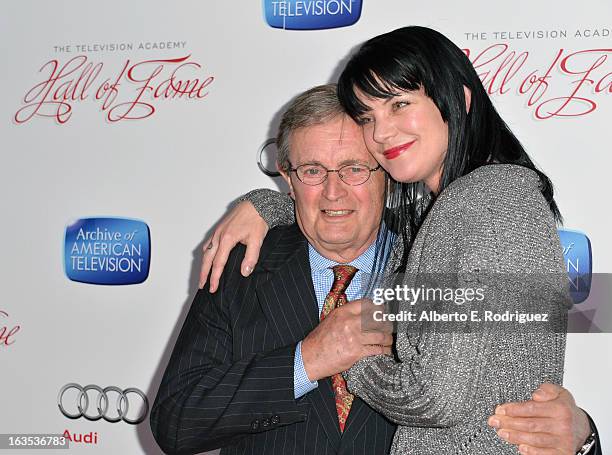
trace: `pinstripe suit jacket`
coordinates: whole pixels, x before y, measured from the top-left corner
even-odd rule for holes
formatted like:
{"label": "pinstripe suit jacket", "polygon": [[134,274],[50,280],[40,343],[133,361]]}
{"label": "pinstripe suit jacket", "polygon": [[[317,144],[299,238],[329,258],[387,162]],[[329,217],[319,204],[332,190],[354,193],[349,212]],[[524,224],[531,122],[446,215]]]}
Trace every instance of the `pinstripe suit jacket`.
{"label": "pinstripe suit jacket", "polygon": [[319,322],[318,308],[313,288],[306,240],[296,224],[278,227],[270,231],[262,247],[259,264],[248,278],[242,277],[239,271],[244,252],[244,246],[236,247],[231,254],[217,292],[211,295],[206,288],[198,292],[180,334],[166,370],[151,412],[151,427],[158,444],[166,453],[191,454],[222,447],[221,454],[305,454],[388,454],[396,427],[359,399],[355,398],[343,435],[339,429],[330,379],[320,380],[318,388],[296,400],[294,396],[294,356],[296,343],[304,338]]}

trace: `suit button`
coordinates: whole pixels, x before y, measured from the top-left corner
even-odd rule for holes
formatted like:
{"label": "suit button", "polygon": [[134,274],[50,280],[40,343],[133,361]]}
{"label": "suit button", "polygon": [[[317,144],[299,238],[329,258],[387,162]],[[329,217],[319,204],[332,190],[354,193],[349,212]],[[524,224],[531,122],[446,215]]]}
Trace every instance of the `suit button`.
{"label": "suit button", "polygon": [[271,419],[271,423],[275,425],[279,423],[280,421],[280,417],[277,415],[273,415]]}
{"label": "suit button", "polygon": [[255,420],[253,420],[251,424],[251,429],[253,430],[257,430],[259,428],[260,424],[259,420],[257,419]]}
{"label": "suit button", "polygon": [[268,419],[263,419],[262,422],[262,427],[266,428],[270,426],[270,420]]}

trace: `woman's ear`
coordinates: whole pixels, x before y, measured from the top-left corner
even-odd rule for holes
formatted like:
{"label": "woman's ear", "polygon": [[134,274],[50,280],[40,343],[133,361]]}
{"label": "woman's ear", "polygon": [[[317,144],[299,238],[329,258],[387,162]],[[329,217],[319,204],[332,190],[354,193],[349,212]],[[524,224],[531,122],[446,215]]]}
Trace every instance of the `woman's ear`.
{"label": "woman's ear", "polygon": [[464,91],[465,100],[466,106],[466,113],[469,113],[471,104],[471,90],[464,85],[463,87]]}

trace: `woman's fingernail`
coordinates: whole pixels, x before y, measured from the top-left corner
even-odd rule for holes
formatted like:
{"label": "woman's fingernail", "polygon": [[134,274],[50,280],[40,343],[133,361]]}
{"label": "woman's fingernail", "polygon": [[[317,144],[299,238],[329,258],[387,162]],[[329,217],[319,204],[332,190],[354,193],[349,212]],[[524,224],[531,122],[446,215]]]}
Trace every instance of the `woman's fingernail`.
{"label": "woman's fingernail", "polygon": [[509,436],[509,432],[506,430],[498,430],[497,432],[500,437],[504,439],[507,439]]}
{"label": "woman's fingernail", "polygon": [[534,396],[541,397],[545,396],[545,392],[543,390],[539,389],[538,389],[533,392],[533,394]]}
{"label": "woman's fingernail", "polygon": [[253,269],[250,265],[246,265],[244,268],[244,275],[249,275],[253,270]]}
{"label": "woman's fingernail", "polygon": [[489,420],[489,425],[495,428],[499,428],[500,426],[500,420],[495,417],[491,417]]}

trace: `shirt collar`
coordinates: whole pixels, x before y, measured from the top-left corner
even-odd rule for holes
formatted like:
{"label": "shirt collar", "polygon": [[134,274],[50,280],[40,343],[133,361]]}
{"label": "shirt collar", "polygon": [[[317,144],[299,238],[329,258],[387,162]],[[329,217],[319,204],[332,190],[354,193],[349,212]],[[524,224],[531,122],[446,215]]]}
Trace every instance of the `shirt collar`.
{"label": "shirt collar", "polygon": [[[347,264],[355,267],[359,270],[367,273],[371,272],[374,263],[376,252],[376,241],[374,241],[368,248],[367,250],[354,260]],[[312,272],[323,272],[338,264],[338,263],[323,256],[308,242],[310,265]]]}

